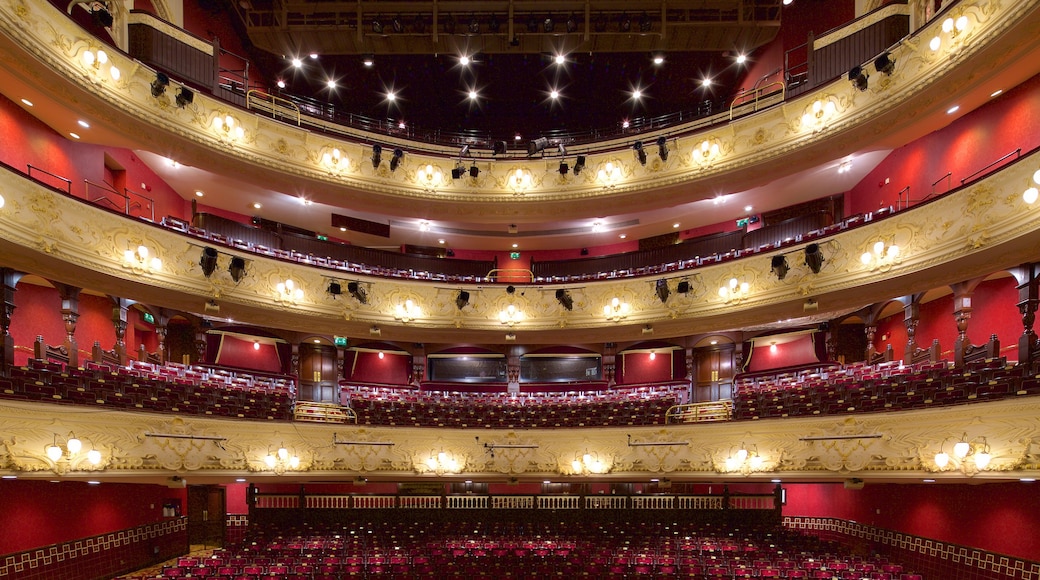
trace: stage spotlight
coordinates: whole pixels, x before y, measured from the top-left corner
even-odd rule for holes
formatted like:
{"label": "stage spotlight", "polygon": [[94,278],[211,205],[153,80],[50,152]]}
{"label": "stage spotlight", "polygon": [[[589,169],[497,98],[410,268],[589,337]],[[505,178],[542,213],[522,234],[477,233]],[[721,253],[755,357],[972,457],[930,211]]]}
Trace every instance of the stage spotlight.
{"label": "stage spotlight", "polygon": [[215,270],[217,265],[218,253],[216,249],[211,247],[205,247],[200,258],[199,264],[204,274],[207,278],[210,277]]}
{"label": "stage spotlight", "polygon": [[558,152],[560,156],[565,156],[567,153],[566,148],[564,144],[560,143],[559,145],[558,143]]}
{"label": "stage spotlight", "polygon": [[456,305],[459,310],[461,310],[469,303],[470,295],[469,291],[461,290],[458,294],[456,301]]}
{"label": "stage spotlight", "polygon": [[506,141],[494,141],[492,145],[493,151],[493,155],[502,155],[506,154],[508,145]]}
{"label": "stage spotlight", "polygon": [[640,32],[646,33],[651,31],[653,26],[653,22],[650,18],[646,12],[643,12],[640,18],[639,25]]}
{"label": "stage spotlight", "polygon": [[667,138],[664,136],[659,136],[656,141],[659,151],[659,156],[662,161],[667,161],[669,154],[667,143]]}
{"label": "stage spotlight", "polygon": [[655,287],[656,293],[662,303],[665,303],[670,295],[670,290],[667,283],[667,280],[661,279],[656,281]]}
{"label": "stage spotlight", "polygon": [[562,176],[567,174],[569,170],[569,166],[568,165],[565,161],[561,161],[559,165],[559,172]]}
{"label": "stage spotlight", "polygon": [[393,18],[392,23],[392,28],[395,33],[402,33],[404,30],[404,26],[402,21],[399,16]]}
{"label": "stage spotlight", "polygon": [[887,75],[891,75],[895,67],[895,62],[891,57],[890,53],[886,51],[877,57],[874,62],[874,66],[876,71],[887,76]]}
{"label": "stage spotlight", "polygon": [[342,294],[342,289],[341,284],[337,281],[330,281],[327,290],[328,294],[334,296],[338,296]]}
{"label": "stage spotlight", "polygon": [[784,280],[784,279],[789,271],[789,266],[785,256],[782,255],[772,256],[771,263],[771,271],[777,276],[778,280]]}
{"label": "stage spotlight", "polygon": [[647,155],[644,149],[641,141],[636,141],[633,145],[633,150],[635,151],[640,164],[645,166],[647,162]]}
{"label": "stage spotlight", "polygon": [[571,14],[566,22],[566,29],[568,33],[573,33],[577,31],[578,27],[577,22],[573,14]]}
{"label": "stage spotlight", "polygon": [[865,91],[868,87],[868,81],[869,77],[864,70],[859,66],[851,68],[848,74],[848,80],[852,83],[854,87],[860,91]]}
{"label": "stage spotlight", "polygon": [[157,71],[156,77],[152,82],[150,86],[151,88],[151,93],[153,97],[157,98],[164,94],[169,83],[169,77],[165,74]]}
{"label": "stage spotlight", "polygon": [[392,157],[390,161],[390,169],[392,172],[396,170],[400,164],[404,154],[403,150],[399,148],[395,148]]}
{"label": "stage spotlight", "polygon": [[677,292],[681,294],[688,294],[691,290],[691,286],[689,281],[683,280],[678,283],[677,288]]}
{"label": "stage spotlight", "polygon": [[474,162],[469,169],[469,174],[471,178],[477,178],[479,175],[480,171],[478,167],[477,167]]}
{"label": "stage spotlight", "polygon": [[532,156],[538,153],[543,151],[548,145],[548,138],[541,137],[530,142],[528,148],[528,157]]}
{"label": "stage spotlight", "polygon": [[372,21],[372,29],[373,33],[378,34],[382,34],[384,31],[382,22],[377,18]]}
{"label": "stage spotlight", "polygon": [[555,294],[556,298],[562,307],[569,311],[573,310],[573,299],[567,290],[563,289],[558,289]]}
{"label": "stage spotlight", "polygon": [[619,21],[619,31],[624,33],[630,32],[631,28],[632,20],[627,14],[622,14],[622,15]]}
{"label": "stage spotlight", "polygon": [[585,156],[579,155],[574,165],[573,170],[575,175],[579,175],[581,171],[585,168],[586,158]]}
{"label": "stage spotlight", "polygon": [[555,24],[551,14],[545,18],[543,22],[543,28],[544,32],[548,33],[552,33],[554,30],[554,26]]}
{"label": "stage spotlight", "polygon": [[466,172],[464,166],[458,165],[451,169],[451,173],[452,179],[456,180],[462,178]]}
{"label": "stage spotlight", "polygon": [[381,162],[381,154],[382,148],[379,144],[372,145],[372,162],[373,168],[378,168]]}
{"label": "stage spotlight", "polygon": [[245,269],[246,263],[243,258],[235,256],[231,259],[228,270],[233,280],[237,283],[246,275]]}
{"label": "stage spotlight", "polygon": [[364,288],[357,281],[348,282],[347,288],[350,295],[356,299],[360,304],[367,304],[367,294]]}
{"label": "stage spotlight", "polygon": [[819,274],[823,264],[824,258],[818,243],[814,243],[808,245],[805,249],[805,263],[814,274]]}
{"label": "stage spotlight", "polygon": [[175,96],[175,102],[178,107],[183,108],[187,105],[193,103],[194,93],[190,89],[182,86]]}

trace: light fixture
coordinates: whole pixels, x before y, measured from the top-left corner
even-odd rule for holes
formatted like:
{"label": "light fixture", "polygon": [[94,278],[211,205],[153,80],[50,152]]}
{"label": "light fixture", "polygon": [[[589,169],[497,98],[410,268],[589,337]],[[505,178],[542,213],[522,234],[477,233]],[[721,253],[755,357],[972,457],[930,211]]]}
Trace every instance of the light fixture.
{"label": "light fixture", "polygon": [[263,458],[263,462],[267,469],[273,471],[279,475],[291,470],[298,470],[302,462],[296,452],[290,452],[282,443],[277,450],[272,452],[269,447],[268,454]]}
{"label": "light fixture", "polygon": [[514,171],[512,178],[509,181],[511,188],[518,192],[522,191],[530,187],[532,183],[532,177],[529,171],[518,168]]}
{"label": "light fixture", "polygon": [[302,288],[296,286],[295,282],[290,277],[283,282],[279,282],[276,286],[276,290],[278,299],[284,301],[289,301],[294,302],[302,299],[304,294]]}
{"label": "light fixture", "polygon": [[353,281],[348,283],[347,288],[349,294],[362,304],[367,304],[367,293],[364,287],[355,281]]}
{"label": "light fixture", "polygon": [[229,114],[222,116],[218,114],[213,121],[213,126],[222,139],[233,140],[241,139],[244,135],[244,128],[238,124],[233,116]]}
{"label": "light fixture", "polygon": [[944,470],[948,468],[959,468],[968,472],[973,468],[978,471],[987,470],[992,460],[992,455],[990,447],[985,436],[980,436],[969,440],[966,433],[954,444],[952,456],[944,451],[944,445],[948,438],[941,443],[939,452],[934,456],[934,461],[938,470]]}
{"label": "light fixture", "polygon": [[462,310],[469,303],[470,297],[470,293],[464,290],[460,290],[456,298],[456,305],[459,310]]}
{"label": "light fixture", "polygon": [[608,473],[613,467],[612,461],[601,459],[597,453],[586,450],[580,457],[576,455],[574,460],[570,463],[570,474],[575,475],[602,474]]}
{"label": "light fixture", "polygon": [[736,278],[731,278],[728,283],[719,288],[719,296],[726,302],[736,302],[745,299],[749,293],[749,282],[741,282]]}
{"label": "light fixture", "polygon": [[632,23],[631,18],[627,14],[623,13],[619,20],[619,31],[625,33],[630,32]]}
{"label": "light fixture", "polygon": [[429,188],[435,187],[441,183],[443,175],[441,171],[430,164],[427,164],[423,170],[419,174],[420,178],[425,181],[424,185]]}
{"label": "light fixture", "polygon": [[771,258],[771,270],[774,275],[776,275],[778,280],[784,280],[790,268],[785,256],[783,255],[776,255]]}
{"label": "light fixture", "polygon": [[124,260],[126,265],[136,269],[147,270],[160,270],[162,266],[162,260],[156,256],[152,256],[148,247],[142,244],[137,246],[136,248],[128,249],[124,252]]}
{"label": "light fixture", "polygon": [[411,322],[421,316],[422,312],[420,306],[411,299],[406,299],[404,302],[396,306],[394,315],[396,319],[400,320],[405,323]]}
{"label": "light fixture", "polygon": [[747,55],[742,53],[736,57],[735,62],[738,64],[745,64],[747,61]]}
{"label": "light fixture", "polygon": [[805,265],[815,274],[819,274],[822,268],[824,257],[818,243],[813,243],[806,246],[804,251],[805,257]]}
{"label": "light fixture", "polygon": [[848,79],[858,91],[863,91],[867,90],[869,77],[861,66],[856,66],[848,71]]}
{"label": "light fixture", "polygon": [[598,172],[597,175],[598,179],[608,187],[613,187],[615,183],[621,176],[621,169],[620,165],[616,165],[612,162],[608,161]]}
{"label": "light fixture", "polygon": [[669,151],[667,143],[667,138],[664,136],[659,136],[656,142],[658,149],[660,158],[662,162],[666,162],[669,155]]}
{"label": "light fixture", "polygon": [[954,105],[947,109],[946,113],[949,114],[953,114],[959,111],[959,105]]}
{"label": "light fixture", "polygon": [[643,148],[643,145],[641,141],[637,141],[633,144],[632,148],[635,152],[635,154],[640,164],[645,166],[647,162],[647,155]]}
{"label": "light fixture", "polygon": [[507,153],[507,148],[508,146],[506,141],[495,141],[492,145],[492,154],[495,156],[499,155],[503,155]]}
{"label": "light fixture", "polygon": [[424,472],[431,472],[437,475],[450,474],[455,474],[461,472],[465,466],[465,461],[458,460],[453,453],[442,451],[436,452],[431,451],[425,461],[416,462],[417,471]]}
{"label": "light fixture", "polygon": [[720,145],[718,139],[713,137],[709,137],[702,141],[700,145],[694,149],[692,156],[694,161],[700,164],[705,165],[709,164],[720,152]]}
{"label": "light fixture", "polygon": [[524,316],[522,312],[513,304],[509,304],[506,308],[500,311],[499,315],[499,319],[501,323],[510,327],[511,327],[522,321]]}
{"label": "light fixture", "polygon": [[210,277],[215,270],[217,265],[218,252],[215,248],[209,247],[205,247],[200,257],[199,264],[206,278]]}
{"label": "light fixture", "polygon": [[51,445],[45,448],[45,454],[55,465],[55,471],[63,472],[68,469],[76,469],[84,458],[90,466],[98,466],[102,460],[101,452],[93,448],[84,455],[79,455],[83,448],[83,442],[70,432],[67,438],[61,438],[55,434]]}
{"label": "light fixture", "polygon": [[238,283],[246,274],[245,268],[246,264],[244,259],[235,255],[230,261],[228,271],[235,283]]}
{"label": "light fixture", "polygon": [[683,295],[688,294],[691,290],[691,283],[687,280],[681,280],[676,287],[676,292]]}
{"label": "light fixture", "polygon": [[547,147],[549,143],[547,138],[543,137],[538,138],[533,140],[528,144],[528,157],[532,156],[542,151]]}
{"label": "light fixture", "polygon": [[573,167],[573,171],[575,175],[579,175],[585,167],[586,163],[586,157],[580,154],[576,159],[575,163]]}
{"label": "light fixture", "polygon": [[864,252],[861,256],[861,263],[865,266],[875,269],[892,265],[899,262],[900,250],[898,246],[893,244],[887,244],[883,241],[876,241],[871,247],[871,251]]}
{"label": "light fixture", "polygon": [[562,307],[569,311],[573,310],[573,299],[568,290],[564,289],[558,289],[555,293],[555,297]]}
{"label": "light fixture", "polygon": [[617,297],[611,299],[610,303],[603,306],[603,313],[606,318],[615,322],[618,322],[628,316],[631,311],[631,306]]}
{"label": "light fixture", "polygon": [[645,33],[650,32],[653,27],[653,22],[647,13],[644,11],[641,16],[639,22],[639,26],[640,32]]}
{"label": "light fixture", "polygon": [[830,98],[825,97],[823,98],[814,100],[807,111],[803,115],[801,120],[803,128],[810,128],[817,131],[825,127],[828,120],[835,115],[837,111],[837,107],[834,101]]}
{"label": "light fixture", "polygon": [[469,176],[472,178],[477,178],[479,175],[480,171],[475,162],[470,166],[469,171]]}
{"label": "light fixture", "polygon": [[875,70],[879,73],[889,76],[894,72],[895,66],[895,60],[891,58],[890,53],[886,51],[879,55],[874,61]]}
{"label": "light fixture", "polygon": [[165,74],[157,71],[156,78],[151,82],[150,87],[151,95],[156,98],[160,97],[164,94],[169,83],[169,77]]}
{"label": "light fixture", "polygon": [[372,55],[364,55],[362,59],[362,62],[365,67],[372,67],[374,63],[374,56]]}
{"label": "light fixture", "polygon": [[[89,49],[84,51],[82,58],[83,63],[92,74],[96,74],[101,71],[103,66],[108,64],[108,56],[104,50],[95,50]],[[115,65],[109,66],[109,74],[113,80],[118,81],[121,76],[121,71]]]}
{"label": "light fixture", "polygon": [[670,292],[667,281],[666,279],[658,279],[655,284],[655,291],[662,303],[666,302],[670,294]]}
{"label": "light fixture", "polygon": [[23,98],[21,99],[20,99],[22,103],[28,107],[33,107],[34,103],[27,99]]}
{"label": "light fixture", "polygon": [[567,161],[561,161],[558,166],[558,170],[561,176],[566,176],[569,171],[569,165],[565,162]]}
{"label": "light fixture", "polygon": [[764,460],[758,451],[756,446],[749,447],[742,442],[739,448],[728,456],[724,461],[724,470],[727,472],[739,472],[746,475],[754,471],[759,471],[763,468]]}
{"label": "light fixture", "polygon": [[175,96],[175,103],[179,108],[183,108],[187,105],[193,103],[194,96],[194,92],[187,88],[188,87],[181,86]]}
{"label": "light fixture", "polygon": [[1033,173],[1032,181],[1033,179],[1033,185],[1025,190],[1023,194],[1023,200],[1030,205],[1036,202],[1040,193],[1037,188],[1040,184],[1040,169]]}
{"label": "light fixture", "polygon": [[335,298],[337,296],[342,295],[342,286],[337,280],[333,280],[328,283],[327,289],[327,293]]}
{"label": "light fixture", "polygon": [[324,152],[321,159],[321,163],[330,174],[339,174],[349,167],[349,160],[338,147],[333,147]]}
{"label": "light fixture", "polygon": [[261,347],[259,342],[258,340],[254,340],[253,343],[253,347],[254,351],[259,351]]}
{"label": "light fixture", "polygon": [[770,347],[769,348],[770,352],[774,354],[778,352],[778,348],[776,343],[775,341],[770,343]]}
{"label": "light fixture", "polygon": [[372,154],[371,159],[373,168],[378,169],[381,162],[381,155],[382,147],[375,143],[372,147]]}

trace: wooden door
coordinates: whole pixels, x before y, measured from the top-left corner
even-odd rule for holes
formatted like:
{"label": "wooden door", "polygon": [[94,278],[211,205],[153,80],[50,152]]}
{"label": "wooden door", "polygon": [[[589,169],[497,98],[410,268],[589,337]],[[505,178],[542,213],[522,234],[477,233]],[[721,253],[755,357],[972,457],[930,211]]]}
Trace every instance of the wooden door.
{"label": "wooden door", "polygon": [[223,487],[212,485],[193,485],[188,487],[188,522],[189,544],[194,545],[202,545],[208,547],[222,547],[224,543],[226,522],[225,491]]}

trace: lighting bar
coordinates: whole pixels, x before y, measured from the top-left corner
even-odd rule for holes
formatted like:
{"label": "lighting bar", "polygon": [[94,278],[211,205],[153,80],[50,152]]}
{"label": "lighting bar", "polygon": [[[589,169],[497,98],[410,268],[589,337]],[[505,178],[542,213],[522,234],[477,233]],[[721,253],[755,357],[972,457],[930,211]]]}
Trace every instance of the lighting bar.
{"label": "lighting bar", "polygon": [[799,438],[799,441],[817,441],[840,440],[871,439],[878,439],[884,436],[880,434],[871,434],[867,435],[845,435],[823,436],[815,436]]}
{"label": "lighting bar", "polygon": [[688,446],[690,441],[633,441],[630,434],[628,436],[628,447],[645,447],[668,446]]}
{"label": "lighting bar", "polygon": [[218,441],[227,441],[227,437],[183,434],[175,434],[153,433],[147,432],[143,434],[147,437],[163,438],[197,440]]}

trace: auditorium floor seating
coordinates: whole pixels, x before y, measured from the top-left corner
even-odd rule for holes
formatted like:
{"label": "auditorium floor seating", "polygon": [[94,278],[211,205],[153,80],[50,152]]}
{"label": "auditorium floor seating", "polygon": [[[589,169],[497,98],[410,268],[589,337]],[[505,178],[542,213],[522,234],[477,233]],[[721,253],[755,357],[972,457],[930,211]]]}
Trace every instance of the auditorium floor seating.
{"label": "auditorium floor seating", "polygon": [[758,578],[789,578],[859,580],[922,580],[920,576],[880,555],[854,555],[840,545],[790,531],[744,530],[721,530],[702,524],[619,521],[606,524],[551,522],[461,520],[444,522],[357,522],[350,524],[297,525],[291,528],[266,526],[253,530],[243,543],[215,551],[207,557],[185,557],[162,569],[154,578],[206,578],[216,580],[257,580],[274,577],[290,580],[331,580],[343,578],[624,578],[663,577],[713,579]]}

